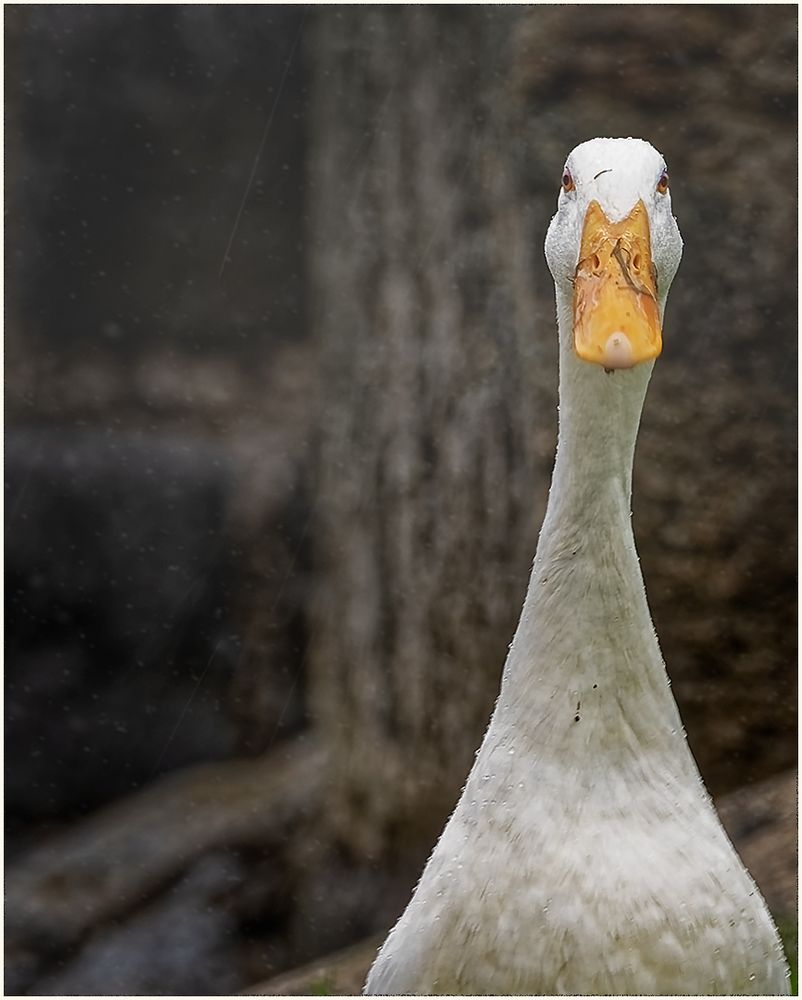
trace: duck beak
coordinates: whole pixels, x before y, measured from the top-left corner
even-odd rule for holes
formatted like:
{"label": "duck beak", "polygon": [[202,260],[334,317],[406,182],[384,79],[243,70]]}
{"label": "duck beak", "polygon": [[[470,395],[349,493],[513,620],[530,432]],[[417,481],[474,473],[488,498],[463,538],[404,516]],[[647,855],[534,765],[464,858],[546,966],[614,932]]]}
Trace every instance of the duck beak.
{"label": "duck beak", "polygon": [[662,347],[661,324],[657,298],[656,272],[652,259],[648,213],[641,199],[629,215],[618,223],[611,223],[596,200],[589,204],[584,222],[579,261],[574,277],[573,322],[575,351],[581,359],[602,365],[608,370],[627,368],[660,355]]}

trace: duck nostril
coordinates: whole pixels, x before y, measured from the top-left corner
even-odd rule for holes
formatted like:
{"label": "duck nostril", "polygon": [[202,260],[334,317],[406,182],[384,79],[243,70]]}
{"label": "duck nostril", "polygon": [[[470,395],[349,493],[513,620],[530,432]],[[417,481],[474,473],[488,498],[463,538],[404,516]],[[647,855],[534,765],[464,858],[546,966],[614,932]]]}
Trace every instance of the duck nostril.
{"label": "duck nostril", "polygon": [[601,264],[600,258],[598,254],[594,254],[591,259],[591,264],[594,271],[598,270],[600,268]]}
{"label": "duck nostril", "polygon": [[641,268],[641,255],[637,252],[632,259],[632,267],[636,272],[640,272]]}

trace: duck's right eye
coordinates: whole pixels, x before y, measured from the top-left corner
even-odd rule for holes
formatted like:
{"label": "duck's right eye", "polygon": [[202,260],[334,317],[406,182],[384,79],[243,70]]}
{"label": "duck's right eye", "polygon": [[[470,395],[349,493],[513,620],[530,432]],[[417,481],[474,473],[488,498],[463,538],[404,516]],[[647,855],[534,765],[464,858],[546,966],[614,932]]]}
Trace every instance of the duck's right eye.
{"label": "duck's right eye", "polygon": [[575,184],[570,171],[566,168],[564,171],[562,178],[562,189],[566,192],[572,192],[575,188]]}

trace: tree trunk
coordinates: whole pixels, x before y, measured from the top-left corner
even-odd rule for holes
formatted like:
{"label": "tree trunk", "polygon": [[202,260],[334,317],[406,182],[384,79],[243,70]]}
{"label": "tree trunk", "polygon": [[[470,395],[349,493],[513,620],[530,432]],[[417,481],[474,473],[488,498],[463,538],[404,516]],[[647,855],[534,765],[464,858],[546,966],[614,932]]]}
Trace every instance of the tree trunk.
{"label": "tree trunk", "polygon": [[312,704],[335,753],[331,807],[335,825],[358,852],[378,855],[401,839],[429,843],[453,802],[487,722],[524,590],[536,532],[534,500],[546,480],[535,475],[536,412],[544,412],[526,372],[540,365],[553,374],[557,343],[533,341],[532,256],[540,251],[529,237],[529,219],[505,166],[514,137],[496,99],[495,72],[502,67],[517,13],[416,8],[395,19],[382,11],[348,10],[321,15],[313,59],[318,81],[311,130],[321,140],[311,169],[314,186],[312,264],[316,323],[326,349],[326,369],[318,512],[323,569],[312,661]]}

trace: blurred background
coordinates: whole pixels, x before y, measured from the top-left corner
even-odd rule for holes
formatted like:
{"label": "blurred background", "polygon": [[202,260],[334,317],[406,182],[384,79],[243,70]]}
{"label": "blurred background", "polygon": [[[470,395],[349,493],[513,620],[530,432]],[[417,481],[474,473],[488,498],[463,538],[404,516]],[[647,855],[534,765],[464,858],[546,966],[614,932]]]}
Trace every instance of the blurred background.
{"label": "blurred background", "polygon": [[545,504],[556,439],[557,348],[552,284],[541,251],[567,152],[593,135],[643,136],[666,155],[685,252],[666,310],[664,352],[655,369],[639,439],[634,488],[635,531],[653,614],[693,752],[735,839],[778,829],[761,884],[778,919],[793,923],[796,735],[797,12],[795,6],[396,7],[11,5],[5,8],[6,993],[231,993],[364,940],[385,930],[400,911],[464,779],[485,728],[523,597]]}

